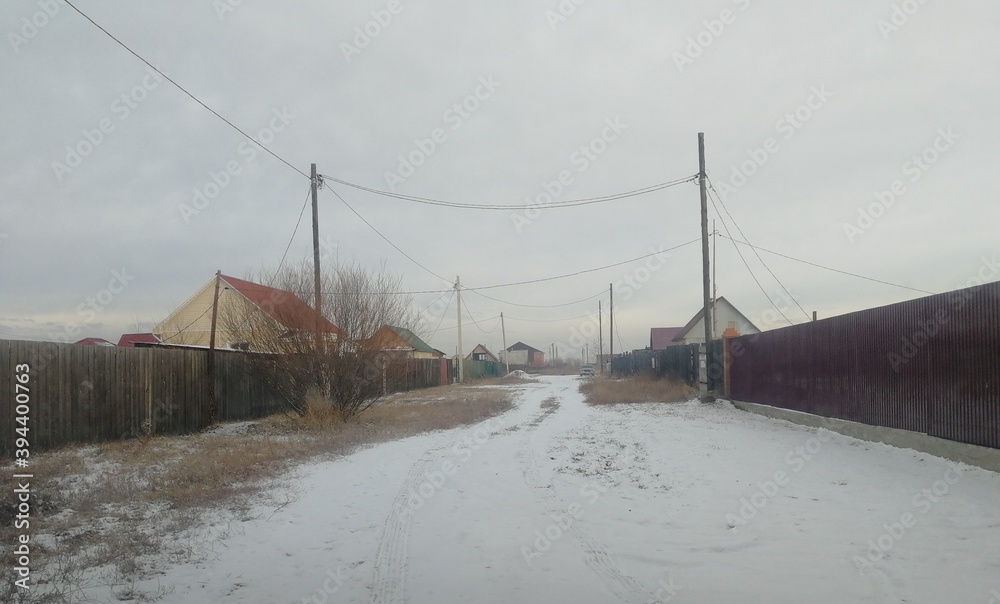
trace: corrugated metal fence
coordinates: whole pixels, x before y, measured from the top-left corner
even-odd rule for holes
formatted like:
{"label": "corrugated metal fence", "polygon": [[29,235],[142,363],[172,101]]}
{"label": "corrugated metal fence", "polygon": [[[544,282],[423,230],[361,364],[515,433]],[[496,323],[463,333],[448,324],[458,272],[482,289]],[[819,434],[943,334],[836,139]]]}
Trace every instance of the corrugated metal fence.
{"label": "corrugated metal fence", "polygon": [[1000,448],[1000,282],[985,285],[739,338],[730,341],[730,398],[874,425],[910,430],[965,443]]}
{"label": "corrugated metal fence", "polygon": [[[671,346],[663,350],[637,350],[615,358],[612,363],[615,375],[629,375],[639,373],[648,373],[657,377],[679,380],[697,388],[699,377],[699,344]],[[723,341],[715,340],[708,346],[708,386],[710,391],[721,391],[723,384]]]}

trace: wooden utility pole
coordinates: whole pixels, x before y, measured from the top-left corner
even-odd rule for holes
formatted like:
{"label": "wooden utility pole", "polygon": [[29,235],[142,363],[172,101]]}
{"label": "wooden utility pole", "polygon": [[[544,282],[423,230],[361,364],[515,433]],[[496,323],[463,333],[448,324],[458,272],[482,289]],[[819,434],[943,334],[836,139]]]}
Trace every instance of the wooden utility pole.
{"label": "wooden utility pole", "polygon": [[699,360],[700,371],[699,379],[701,396],[703,400],[708,400],[707,367],[707,357],[712,335],[711,311],[710,271],[708,233],[707,188],[707,180],[704,133],[698,133],[699,163],[699,175],[701,210],[702,253],[703,259],[703,316],[705,344]]}
{"label": "wooden utility pole", "polygon": [[603,320],[602,307],[602,303],[603,302],[599,301],[599,340],[598,363],[600,367],[598,372],[603,373],[603,326],[602,324]]}
{"label": "wooden utility pole", "polygon": [[504,350],[504,359],[506,367],[506,374],[510,374],[509,361],[509,356],[507,350],[505,331],[505,326],[503,313],[501,313],[502,339],[503,346]]}
{"label": "wooden utility pole", "polygon": [[311,166],[312,223],[314,265],[314,304],[316,313],[315,324],[315,345],[317,353],[322,350],[322,310],[320,276],[319,234],[318,215],[318,189],[319,181],[315,162]]}
{"label": "wooden utility pole", "polygon": [[613,284],[609,284],[610,302],[609,333],[610,349],[609,358],[610,356],[609,365],[609,374],[613,376],[613,351],[614,333],[613,288]]}
{"label": "wooden utility pole", "polygon": [[464,383],[464,370],[463,359],[462,336],[462,312],[461,295],[460,276],[457,276],[455,288],[457,293],[458,341],[457,345],[458,367],[458,383]]}
{"label": "wooden utility pole", "polygon": [[218,270],[216,274],[213,299],[211,321],[209,349],[207,362],[208,386],[208,407],[207,412],[209,425],[214,422],[216,413],[215,380],[216,376],[215,365],[216,330],[218,311],[218,304],[221,276],[221,270]]}

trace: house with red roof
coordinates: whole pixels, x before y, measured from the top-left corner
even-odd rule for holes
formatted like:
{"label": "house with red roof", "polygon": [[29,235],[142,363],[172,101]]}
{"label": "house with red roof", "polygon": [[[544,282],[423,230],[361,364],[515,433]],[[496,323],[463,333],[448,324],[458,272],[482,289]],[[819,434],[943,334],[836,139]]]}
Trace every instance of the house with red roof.
{"label": "house with red roof", "polygon": [[136,347],[136,345],[156,345],[161,343],[161,339],[154,333],[133,333],[131,334],[124,334],[121,336],[117,345],[119,347]]}
{"label": "house with red roof", "polygon": [[[216,329],[216,344],[217,348],[253,349],[251,342],[257,339],[255,335],[264,330],[278,338],[311,340],[318,328],[325,338],[332,340],[344,336],[342,330],[324,317],[318,315],[310,305],[291,292],[220,274]],[[217,278],[213,277],[185,302],[153,329],[164,345],[210,346],[212,310]]]}
{"label": "house with red roof", "polygon": [[[671,346],[691,344],[704,342],[704,311],[699,309],[684,327],[652,328],[650,338],[650,350],[662,350]],[[710,313],[712,323],[710,328],[714,338],[721,338],[723,333],[729,330],[738,335],[756,334],[761,332],[756,325],[723,296],[715,300]]]}

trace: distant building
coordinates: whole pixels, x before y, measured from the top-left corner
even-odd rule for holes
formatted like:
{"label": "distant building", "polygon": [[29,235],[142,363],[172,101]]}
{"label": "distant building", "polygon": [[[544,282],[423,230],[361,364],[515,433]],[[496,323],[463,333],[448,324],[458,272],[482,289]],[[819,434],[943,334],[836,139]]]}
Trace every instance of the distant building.
{"label": "distant building", "polygon": [[650,350],[662,350],[678,344],[672,340],[683,331],[683,327],[669,327],[665,328],[651,328],[650,335]]}
{"label": "distant building", "polygon": [[520,341],[515,344],[507,348],[501,355],[501,361],[507,361],[511,366],[528,367],[543,367],[545,364],[545,353]]}
{"label": "distant building", "polygon": [[87,337],[73,343],[78,346],[108,346],[112,347],[115,345],[109,341],[102,338],[96,337]]}
{"label": "distant building", "polygon": [[366,342],[371,344],[379,350],[407,358],[422,359],[437,359],[442,358],[444,354],[430,346],[410,330],[402,327],[384,325],[370,338]]}
{"label": "distant building", "polygon": [[160,344],[162,341],[155,333],[135,333],[131,334],[123,334],[119,340],[117,347],[136,347],[137,344],[153,345]]}
{"label": "distant building", "polygon": [[[756,334],[762,332],[750,320],[724,297],[720,297],[715,302],[713,320],[715,336],[716,340],[722,337],[723,332],[730,328],[734,329],[738,335]],[[700,309],[692,318],[672,339],[673,345],[700,343],[705,342],[704,331],[704,312]]]}
{"label": "distant building", "polygon": [[467,360],[478,361],[482,361],[499,362],[499,358],[490,351],[483,345],[479,343],[466,358]]}

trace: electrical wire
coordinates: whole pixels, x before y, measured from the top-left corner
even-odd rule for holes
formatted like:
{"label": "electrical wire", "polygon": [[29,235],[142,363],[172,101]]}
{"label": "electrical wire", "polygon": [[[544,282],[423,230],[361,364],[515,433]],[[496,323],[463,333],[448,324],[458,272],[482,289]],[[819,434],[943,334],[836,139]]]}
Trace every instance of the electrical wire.
{"label": "electrical wire", "polygon": [[[791,325],[793,324],[774,302],[764,288],[753,272],[739,248],[733,241],[733,245],[743,263],[760,290],[765,296],[771,306]],[[710,195],[709,198],[727,233],[730,234],[729,227],[725,220],[719,212],[715,204],[714,196]]]}
{"label": "electrical wire", "polygon": [[532,305],[510,302],[486,295],[474,290],[466,290],[489,300],[512,306],[524,308],[556,308],[570,306],[588,301],[600,296],[607,292],[607,289],[603,289],[595,294],[583,299],[561,304],[543,305]]}
{"label": "electrical wire", "polygon": [[[811,317],[788,290],[781,282],[756,251],[751,244],[751,248],[762,265],[786,294],[796,305],[805,316],[808,321]],[[708,179],[710,189],[737,230],[743,239],[749,242],[749,240],[730,213],[721,197],[718,193],[710,179]],[[718,213],[717,207],[715,212]]]}
{"label": "electrical wire", "polygon": [[761,251],[784,258],[818,268],[886,285],[935,296],[936,292],[929,291],[911,287],[890,282],[822,265],[784,254],[758,246],[754,246],[745,241],[736,240],[720,234],[724,238],[729,239],[735,243],[755,248]]}
{"label": "electrical wire", "polygon": [[306,208],[308,204],[311,193],[311,184],[309,190],[308,190],[301,210],[299,216],[292,234],[276,270],[269,282],[269,286],[272,286],[279,273],[286,258],[289,250],[296,235]]}
{"label": "electrical wire", "polygon": [[196,322],[206,315],[213,307],[213,305],[209,305],[200,315],[193,320],[187,325],[176,333],[169,337],[161,338],[161,342],[165,342],[182,334]]}
{"label": "electrical wire", "polygon": [[324,179],[367,192],[395,199],[428,205],[462,209],[498,211],[529,209],[554,209],[587,205],[629,198],[650,193],[693,181],[698,175],[691,176],[616,194],[587,198],[532,204],[476,204],[448,201],[437,199],[403,194],[376,189],[329,176],[323,175]]}
{"label": "electrical wire", "polygon": [[416,260],[411,256],[405,252],[384,235],[359,213],[338,193],[331,187],[327,187],[344,205],[372,230],[397,251],[426,272],[444,281],[449,281],[428,268]]}
{"label": "electrical wire", "polygon": [[562,279],[599,271],[635,262],[647,258],[658,255],[684,247],[701,241],[700,237],[690,241],[668,248],[627,260],[594,268],[582,270],[570,273],[549,277],[530,280],[486,286],[462,288],[467,291],[478,291],[539,283]]}
{"label": "electrical wire", "polygon": [[66,0],[66,4],[131,54],[137,58],[162,77],[168,81],[190,98],[224,122],[258,147],[304,177],[311,180],[310,176],[281,157],[223,116],[148,61],[74,5],[70,0]]}

